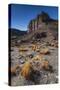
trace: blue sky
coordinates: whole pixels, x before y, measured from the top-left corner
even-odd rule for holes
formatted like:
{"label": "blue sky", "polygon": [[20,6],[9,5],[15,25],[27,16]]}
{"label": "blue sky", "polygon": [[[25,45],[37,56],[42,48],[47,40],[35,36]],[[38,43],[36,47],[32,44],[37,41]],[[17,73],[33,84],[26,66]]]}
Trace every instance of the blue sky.
{"label": "blue sky", "polygon": [[30,20],[36,18],[36,16],[42,12],[43,11],[48,13],[50,17],[54,19],[58,19],[58,8],[56,7],[47,6],[43,6],[29,5],[25,5],[15,4],[11,4],[11,24],[10,28],[15,28],[20,30],[24,30],[22,31],[27,30],[27,27]]}

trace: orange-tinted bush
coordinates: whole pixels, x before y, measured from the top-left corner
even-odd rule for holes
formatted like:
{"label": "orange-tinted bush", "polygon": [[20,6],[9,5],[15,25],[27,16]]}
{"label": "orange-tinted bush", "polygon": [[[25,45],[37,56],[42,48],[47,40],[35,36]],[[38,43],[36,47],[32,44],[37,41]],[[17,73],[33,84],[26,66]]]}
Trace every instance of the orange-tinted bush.
{"label": "orange-tinted bush", "polygon": [[43,54],[49,54],[50,53],[48,48],[43,48],[45,49],[41,49],[40,53]]}
{"label": "orange-tinted bush", "polygon": [[29,79],[32,68],[32,66],[30,62],[26,62],[23,66],[21,70],[21,75],[27,79]]}
{"label": "orange-tinted bush", "polygon": [[11,71],[10,69],[11,75],[16,75],[18,69],[20,69],[20,66],[18,65],[13,66],[15,67],[11,67]]}
{"label": "orange-tinted bush", "polygon": [[42,68],[46,70],[49,68],[49,63],[46,59],[42,64]]}

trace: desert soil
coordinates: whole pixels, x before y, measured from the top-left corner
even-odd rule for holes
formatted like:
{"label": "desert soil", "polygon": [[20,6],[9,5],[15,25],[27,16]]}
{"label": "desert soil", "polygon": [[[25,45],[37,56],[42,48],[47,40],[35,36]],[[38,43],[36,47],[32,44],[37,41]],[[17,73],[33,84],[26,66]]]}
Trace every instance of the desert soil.
{"label": "desert soil", "polygon": [[[38,82],[34,83],[34,82],[30,80],[26,80],[23,76],[22,77],[19,70],[19,72],[16,76],[12,76],[11,79],[11,84],[12,86],[27,85],[43,84],[51,84],[58,83],[58,48],[51,46],[42,45],[41,50],[43,47],[47,47],[49,50],[50,54],[44,55],[44,58],[48,60],[50,65],[53,67],[53,72],[45,71],[40,71],[39,70],[40,74],[39,76],[36,76],[36,81]],[[30,45],[31,47],[31,43],[26,44],[28,43],[26,43],[19,46],[19,47],[17,46],[11,47],[11,67],[13,67],[17,64],[19,64],[21,66],[26,62],[26,58],[27,60],[31,60],[31,58],[29,56],[30,54],[34,56],[33,57],[37,55],[38,55],[39,52],[31,50]],[[28,51],[23,52],[19,51],[20,47],[23,47],[22,46],[29,49],[28,50]],[[41,46],[40,42],[38,46]]]}

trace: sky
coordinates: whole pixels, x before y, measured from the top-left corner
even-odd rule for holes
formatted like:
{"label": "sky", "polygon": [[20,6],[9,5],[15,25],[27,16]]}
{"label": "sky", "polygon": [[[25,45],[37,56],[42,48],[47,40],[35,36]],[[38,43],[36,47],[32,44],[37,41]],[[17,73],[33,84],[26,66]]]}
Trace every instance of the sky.
{"label": "sky", "polygon": [[[9,28],[13,28],[18,29],[24,31],[28,30],[28,28],[27,28],[30,21],[32,19],[36,18],[38,14],[39,14],[43,11],[49,14],[50,17],[57,20],[58,18],[58,7],[47,6],[43,6],[31,5],[27,5],[15,4],[11,4],[10,6],[9,4],[9,8],[11,5],[11,13],[9,17],[9,21],[11,19],[11,25],[9,25]],[[12,18],[10,18],[10,17],[11,17]]]}

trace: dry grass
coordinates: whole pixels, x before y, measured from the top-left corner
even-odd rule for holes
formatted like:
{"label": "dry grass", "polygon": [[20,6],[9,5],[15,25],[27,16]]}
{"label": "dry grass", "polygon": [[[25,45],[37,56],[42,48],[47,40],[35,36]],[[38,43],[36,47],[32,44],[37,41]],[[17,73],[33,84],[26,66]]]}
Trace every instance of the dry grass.
{"label": "dry grass", "polygon": [[50,53],[48,48],[43,48],[42,50],[41,48],[40,54],[45,54],[43,55],[48,54]]}
{"label": "dry grass", "polygon": [[34,52],[37,48],[37,45],[35,44],[34,43],[31,47]]}
{"label": "dry grass", "polygon": [[41,53],[40,55],[36,55],[36,56],[32,58],[32,61],[38,60],[41,61],[43,57],[43,55]]}
{"label": "dry grass", "polygon": [[46,70],[49,68],[49,62],[46,60],[44,60],[42,64],[42,68]]}
{"label": "dry grass", "polygon": [[20,53],[22,51],[28,51],[28,48],[23,47],[19,48]]}
{"label": "dry grass", "polygon": [[[32,64],[33,62],[36,62],[35,65],[33,65],[33,68],[34,70],[39,68],[40,69],[48,70],[49,69],[49,61],[48,60],[45,60],[45,59],[41,53],[41,54],[34,57],[32,60]],[[34,68],[36,68],[34,69]],[[37,61],[37,62],[36,61]]]}
{"label": "dry grass", "polygon": [[21,70],[21,75],[27,79],[31,78],[30,77],[30,73],[31,73],[32,66],[30,62],[26,62],[23,66]]}
{"label": "dry grass", "polygon": [[17,69],[20,69],[20,66],[18,64],[13,67],[11,67],[11,71],[10,69],[11,75],[16,75],[17,71],[16,73]]}

